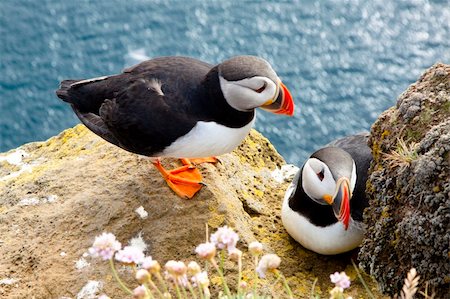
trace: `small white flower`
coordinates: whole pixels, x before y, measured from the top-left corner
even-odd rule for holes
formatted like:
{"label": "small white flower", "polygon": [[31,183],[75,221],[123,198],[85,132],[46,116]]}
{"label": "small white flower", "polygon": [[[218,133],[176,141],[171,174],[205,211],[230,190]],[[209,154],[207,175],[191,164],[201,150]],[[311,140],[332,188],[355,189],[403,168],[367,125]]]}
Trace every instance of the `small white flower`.
{"label": "small white flower", "polygon": [[149,257],[148,257],[144,259],[144,262],[142,262],[141,267],[147,270],[151,273],[154,274],[158,273],[161,269],[161,267],[158,261],[154,260],[153,260]]}
{"label": "small white flower", "polygon": [[137,264],[141,263],[144,259],[144,253],[139,249],[135,247],[130,246],[126,246],[121,250],[116,253],[115,258],[118,261],[125,263],[133,263]]}
{"label": "small white flower", "polygon": [[183,262],[179,261],[170,260],[165,264],[166,274],[167,279],[168,279],[181,286],[186,287],[188,283],[187,277],[186,272],[187,274],[187,268],[185,264]]}
{"label": "small white flower", "polygon": [[182,275],[186,273],[187,272],[187,268],[185,264],[181,261],[177,261],[171,260],[165,264],[165,268],[170,274],[177,275]]}
{"label": "small white flower", "polygon": [[203,243],[197,246],[195,250],[195,251],[199,256],[201,258],[207,260],[209,260],[215,256],[216,252],[216,248],[214,243],[213,243],[207,242],[209,243]]}
{"label": "small white flower", "polygon": [[210,282],[206,271],[202,271],[194,275],[191,279],[192,282],[195,287],[198,286],[199,286],[202,288],[206,288],[208,287]]}
{"label": "small white flower", "polygon": [[146,289],[144,285],[141,285],[137,287],[133,290],[133,298],[138,299],[144,299],[146,297],[147,293]]}
{"label": "small white flower", "polygon": [[100,257],[104,260],[108,260],[112,258],[115,252],[121,249],[121,243],[117,241],[115,236],[111,233],[104,232],[100,235],[96,237],[94,241],[93,246],[88,249],[89,254],[93,257]]}
{"label": "small white flower", "polygon": [[270,271],[274,270],[280,266],[281,261],[280,257],[275,254],[267,254],[263,256],[259,262],[257,267],[256,270],[260,278],[265,278],[266,274],[266,272],[270,270]]}
{"label": "small white flower", "polygon": [[110,299],[110,297],[106,296],[108,295],[103,294],[101,295],[96,299]]}
{"label": "small white flower", "polygon": [[148,271],[148,269],[152,264],[153,260],[151,256],[146,256],[141,262],[140,267],[141,265],[141,268],[147,269]]}
{"label": "small white flower", "polygon": [[258,255],[262,254],[263,250],[263,246],[262,243],[255,241],[250,243],[248,248],[250,253],[254,256],[258,256]]}
{"label": "small white flower", "polygon": [[341,287],[336,286],[329,292],[330,294],[330,299],[337,299],[342,298],[344,289]]}
{"label": "small white flower", "polygon": [[239,238],[238,234],[231,229],[226,226],[225,226],[218,228],[218,230],[213,234],[212,234],[210,238],[211,242],[215,244],[219,249],[223,249],[226,248],[229,250],[235,248]]}
{"label": "small white flower", "polygon": [[229,252],[228,252],[230,260],[235,261],[239,261],[239,260],[242,256],[242,251],[236,248],[231,249]]}
{"label": "small white flower", "polygon": [[140,283],[145,283],[149,281],[151,277],[149,272],[145,269],[139,269],[138,271],[137,269],[135,276],[136,280]]}
{"label": "small white flower", "polygon": [[201,268],[199,264],[197,262],[193,261],[190,261],[187,267],[187,272],[191,275],[195,275],[201,272]]}
{"label": "small white flower", "polygon": [[335,273],[330,275],[330,278],[331,282],[335,284],[335,286],[345,289],[349,287],[350,285],[350,279],[346,274],[345,272],[339,272],[341,273],[336,272]]}

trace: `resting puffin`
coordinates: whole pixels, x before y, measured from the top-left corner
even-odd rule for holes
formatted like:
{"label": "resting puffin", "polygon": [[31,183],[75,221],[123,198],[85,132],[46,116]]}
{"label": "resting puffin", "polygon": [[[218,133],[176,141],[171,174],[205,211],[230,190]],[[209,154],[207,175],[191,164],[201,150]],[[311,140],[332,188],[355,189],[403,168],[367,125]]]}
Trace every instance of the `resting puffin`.
{"label": "resting puffin", "polygon": [[[195,59],[186,57],[171,56],[151,59],[124,70],[121,74],[82,80],[62,80],[60,87],[56,92],[57,96],[70,105],[82,123],[95,133],[107,141],[133,153],[153,157],[152,162],[161,173],[168,184],[181,198],[192,198],[202,186],[202,176],[188,158],[201,158],[215,156],[230,152],[239,145],[249,132],[255,121],[255,108],[260,107],[270,112],[292,116],[294,111],[294,104],[291,94],[266,60],[253,56],[236,56],[215,66]],[[160,162],[160,157],[182,158],[184,166],[171,170],[164,169]],[[200,159],[192,162],[216,161],[213,159]]]}
{"label": "resting puffin", "polygon": [[355,248],[361,243],[364,233],[364,229],[362,221],[363,210],[369,205],[365,195],[365,190],[369,167],[372,157],[370,149],[367,145],[368,133],[361,133],[356,135],[341,138],[314,152],[298,172],[286,192],[282,207],[282,222],[287,231],[292,237],[306,248],[321,254],[330,255],[342,253]]}

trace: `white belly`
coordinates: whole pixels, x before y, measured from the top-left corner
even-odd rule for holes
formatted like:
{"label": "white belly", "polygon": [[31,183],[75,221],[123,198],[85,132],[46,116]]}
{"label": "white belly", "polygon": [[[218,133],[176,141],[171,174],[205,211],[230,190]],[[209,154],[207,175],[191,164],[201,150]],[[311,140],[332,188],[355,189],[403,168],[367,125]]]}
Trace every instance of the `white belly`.
{"label": "white belly", "polygon": [[310,223],[307,218],[292,210],[288,205],[288,201],[290,194],[294,191],[291,184],[286,193],[283,203],[282,210],[282,221],[285,228],[292,237],[303,246],[308,249],[323,255],[332,255],[342,253],[353,249],[361,244],[364,234],[364,230],[361,224],[354,221],[351,217],[348,230],[344,230],[344,226],[340,221],[334,224],[326,227],[322,227],[316,226]]}
{"label": "white belly", "polygon": [[157,155],[162,157],[185,158],[197,158],[215,156],[221,155],[233,151],[236,147],[240,145],[243,140],[249,133],[254,123],[255,117],[251,122],[242,128],[231,128],[212,122],[199,121],[193,129],[187,134],[174,142],[161,153]]}

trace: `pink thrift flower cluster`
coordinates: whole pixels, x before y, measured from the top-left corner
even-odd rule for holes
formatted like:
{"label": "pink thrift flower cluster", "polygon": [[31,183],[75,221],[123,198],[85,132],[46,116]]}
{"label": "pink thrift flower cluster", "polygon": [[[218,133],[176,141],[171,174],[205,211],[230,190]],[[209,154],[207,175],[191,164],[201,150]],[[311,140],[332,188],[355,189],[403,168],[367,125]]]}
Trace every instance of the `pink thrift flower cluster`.
{"label": "pink thrift flower cluster", "polygon": [[254,256],[257,256],[263,253],[263,246],[260,242],[254,241],[255,242],[251,242],[248,247],[249,252]]}
{"label": "pink thrift flower cluster", "polygon": [[209,243],[203,243],[197,246],[195,250],[195,251],[199,256],[201,258],[206,260],[210,260],[211,259],[215,256],[216,252],[216,248],[214,243],[207,242]]}
{"label": "pink thrift flower cluster", "polygon": [[335,286],[344,289],[348,288],[350,285],[350,279],[346,274],[345,272],[339,272],[341,273],[336,272],[335,273],[330,275],[331,282],[335,284]]}
{"label": "pink thrift flower cluster", "polygon": [[211,235],[210,239],[212,243],[213,243],[218,247],[216,248],[222,249],[226,248],[230,251],[235,248],[239,238],[238,234],[231,229],[226,226],[225,226],[218,228],[218,229],[215,233]]}
{"label": "pink thrift flower cluster", "polygon": [[116,253],[115,258],[118,261],[125,263],[133,263],[138,264],[142,262],[144,260],[145,256],[143,252],[139,249],[135,247],[131,246],[126,246],[121,250]]}
{"label": "pink thrift flower cluster", "polygon": [[137,287],[133,290],[133,298],[138,299],[143,299],[147,297],[147,291],[144,285],[141,285]]}
{"label": "pink thrift flower cluster", "polygon": [[196,274],[192,276],[191,280],[193,284],[194,287],[200,286],[203,289],[208,287],[210,282],[206,271],[201,271],[203,272],[196,273]]}
{"label": "pink thrift flower cluster", "polygon": [[188,285],[187,272],[187,267],[182,261],[178,261],[170,260],[165,265],[166,274],[166,278],[178,285],[185,287]]}
{"label": "pink thrift flower cluster", "polygon": [[88,249],[89,254],[93,257],[100,257],[104,260],[108,260],[112,258],[115,252],[121,249],[121,243],[117,241],[115,236],[111,233],[104,232],[99,236],[96,237],[93,246]]}
{"label": "pink thrift flower cluster", "polygon": [[280,263],[281,263],[281,259],[278,255],[274,254],[267,254],[263,256],[262,256],[261,260],[260,260],[256,269],[257,272],[260,278],[265,278],[266,276],[267,271],[272,271],[279,267]]}

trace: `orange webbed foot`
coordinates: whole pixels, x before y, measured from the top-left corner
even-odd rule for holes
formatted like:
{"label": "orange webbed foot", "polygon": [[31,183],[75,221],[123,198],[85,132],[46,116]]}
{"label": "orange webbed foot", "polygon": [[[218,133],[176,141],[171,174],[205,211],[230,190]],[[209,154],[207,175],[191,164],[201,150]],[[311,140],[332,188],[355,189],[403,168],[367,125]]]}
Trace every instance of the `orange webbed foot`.
{"label": "orange webbed foot", "polygon": [[183,166],[176,168],[172,170],[166,170],[161,164],[159,160],[158,160],[153,163],[163,176],[170,188],[179,196],[186,199],[190,199],[201,189],[203,185],[202,181],[202,177],[199,170],[195,166],[190,163],[186,164],[183,160]]}

